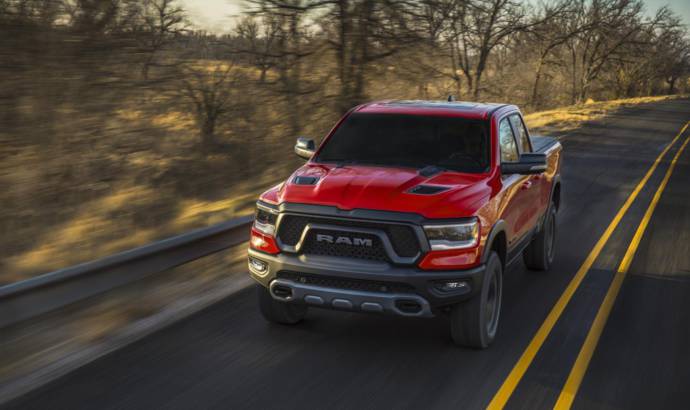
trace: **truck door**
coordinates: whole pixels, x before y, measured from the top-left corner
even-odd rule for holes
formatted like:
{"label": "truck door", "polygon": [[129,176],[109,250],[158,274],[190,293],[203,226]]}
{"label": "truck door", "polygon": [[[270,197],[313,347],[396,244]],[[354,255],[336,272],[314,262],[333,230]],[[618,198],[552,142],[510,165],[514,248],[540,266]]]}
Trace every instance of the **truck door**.
{"label": "truck door", "polygon": [[[526,189],[529,194],[528,204],[529,223],[530,228],[536,226],[538,219],[547,209],[549,192],[546,192],[547,185],[542,174],[537,175],[530,175],[526,181],[522,183],[528,186]],[[520,114],[515,113],[508,116],[518,143],[518,148],[520,155],[527,152],[533,152],[530,138]]]}
{"label": "truck door", "polygon": [[[505,221],[507,225],[507,238],[509,248],[516,245],[528,233],[530,226],[530,213],[531,209],[530,202],[530,190],[529,177],[522,175],[504,175],[502,180],[504,195],[501,205],[502,209],[501,216]],[[498,132],[501,163],[512,162],[517,162],[519,159],[519,148],[510,121],[508,117],[504,117],[499,121]]]}

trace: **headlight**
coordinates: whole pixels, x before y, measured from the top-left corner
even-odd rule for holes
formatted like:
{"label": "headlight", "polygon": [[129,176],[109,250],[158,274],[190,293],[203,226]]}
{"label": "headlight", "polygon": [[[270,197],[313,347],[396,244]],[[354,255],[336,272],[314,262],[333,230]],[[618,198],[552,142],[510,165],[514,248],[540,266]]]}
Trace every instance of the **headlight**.
{"label": "headlight", "polygon": [[257,208],[255,216],[254,224],[254,228],[259,231],[267,235],[272,236],[275,234],[276,227],[275,227],[277,216],[276,214],[270,211],[263,208]]}
{"label": "headlight", "polygon": [[461,249],[474,247],[478,244],[479,236],[479,224],[478,219],[474,218],[462,223],[438,225],[428,225],[424,226],[424,230],[429,241],[432,250],[440,250]]}

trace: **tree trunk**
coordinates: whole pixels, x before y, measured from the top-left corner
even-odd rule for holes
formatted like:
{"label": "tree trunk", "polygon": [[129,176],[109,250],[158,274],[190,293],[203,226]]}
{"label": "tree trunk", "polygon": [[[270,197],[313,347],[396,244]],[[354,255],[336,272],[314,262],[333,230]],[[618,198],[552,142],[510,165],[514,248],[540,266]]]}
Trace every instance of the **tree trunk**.
{"label": "tree trunk", "polygon": [[147,81],[149,77],[149,72],[150,62],[148,61],[144,63],[142,67],[141,73],[143,80]]}
{"label": "tree trunk", "polygon": [[571,80],[571,105],[576,104],[577,100],[577,56],[574,47],[570,47],[571,53],[571,67],[572,71]]}
{"label": "tree trunk", "polygon": [[468,73],[464,73],[467,84],[467,92],[468,94],[474,91],[474,81],[472,76]]}
{"label": "tree trunk", "polygon": [[460,57],[456,53],[456,48],[454,42],[456,40],[448,42],[450,50],[450,55],[452,74],[452,78],[454,82],[455,88],[455,95],[456,99],[461,99],[462,93],[461,78],[458,74],[458,70],[459,70],[457,61]]}
{"label": "tree trunk", "polygon": [[676,77],[672,77],[666,80],[669,86],[668,93],[669,94],[675,94],[675,86],[677,79]]}
{"label": "tree trunk", "polygon": [[299,31],[299,17],[296,13],[291,16],[290,25],[290,30],[291,42],[293,46],[293,62],[292,62],[288,80],[288,108],[291,113],[290,118],[291,129],[293,136],[300,134],[301,130],[301,111],[300,107],[301,79],[301,58],[299,57],[301,37]]}
{"label": "tree trunk", "polygon": [[479,101],[481,92],[480,91],[480,87],[483,68],[481,71],[478,67],[476,74],[475,75],[475,76],[473,88],[473,95],[474,101]]}
{"label": "tree trunk", "polygon": [[474,81],[473,96],[475,101],[479,101],[481,92],[480,89],[481,83],[481,79],[486,66],[486,61],[488,56],[488,52],[482,51],[479,58],[479,61],[476,68]]}
{"label": "tree trunk", "polygon": [[462,78],[456,73],[454,73],[453,78],[455,85],[455,93],[456,93],[454,97],[459,100],[462,99]]}
{"label": "tree trunk", "polygon": [[209,151],[215,144],[215,131],[216,121],[215,117],[211,116],[207,116],[204,120],[201,129],[201,139],[202,147],[204,151]]}
{"label": "tree trunk", "polygon": [[428,84],[425,82],[419,82],[418,85],[417,98],[425,100],[428,100],[429,98],[428,88]]}
{"label": "tree trunk", "polygon": [[337,18],[339,26],[339,46],[337,50],[338,60],[338,68],[340,87],[339,100],[337,109],[342,113],[346,112],[349,108],[347,101],[349,100],[350,94],[350,80],[348,75],[349,65],[348,59],[349,55],[348,50],[349,49],[348,40],[350,28],[350,21],[348,13],[349,4],[348,0],[339,0]]}
{"label": "tree trunk", "polygon": [[532,91],[530,102],[531,107],[535,110],[538,110],[540,106],[539,95],[539,89],[544,63],[544,56],[542,55],[539,59],[537,63],[537,67],[535,71],[535,78]]}
{"label": "tree trunk", "polygon": [[373,0],[365,0],[361,5],[360,15],[358,21],[358,37],[355,43],[357,49],[352,51],[357,57],[353,66],[355,71],[355,75],[353,79],[354,85],[352,92],[352,98],[348,103],[350,106],[362,103],[365,98],[365,85],[367,68],[369,57],[369,24],[373,10]]}
{"label": "tree trunk", "polygon": [[590,81],[586,74],[583,73],[581,77],[579,82],[578,99],[577,103],[585,103],[587,99],[589,87],[590,87]]}

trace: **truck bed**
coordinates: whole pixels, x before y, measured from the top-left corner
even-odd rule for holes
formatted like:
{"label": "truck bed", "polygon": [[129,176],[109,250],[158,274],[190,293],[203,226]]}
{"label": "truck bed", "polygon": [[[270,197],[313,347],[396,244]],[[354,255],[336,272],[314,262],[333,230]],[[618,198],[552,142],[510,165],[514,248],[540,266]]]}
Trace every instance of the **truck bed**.
{"label": "truck bed", "polygon": [[552,146],[558,143],[556,139],[552,137],[542,136],[531,136],[532,145],[534,152],[544,152],[548,150]]}

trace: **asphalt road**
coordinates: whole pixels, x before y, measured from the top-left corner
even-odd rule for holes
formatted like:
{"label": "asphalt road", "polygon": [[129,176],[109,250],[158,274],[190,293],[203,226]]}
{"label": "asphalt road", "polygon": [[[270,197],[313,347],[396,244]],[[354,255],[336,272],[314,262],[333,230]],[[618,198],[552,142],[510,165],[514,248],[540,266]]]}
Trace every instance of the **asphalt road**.
{"label": "asphalt road", "polygon": [[[185,320],[92,363],[48,385],[8,404],[6,408],[130,408],[483,408],[491,401],[544,319],[622,204],[659,154],[690,118],[690,100],[678,100],[626,109],[564,137],[564,205],[558,217],[558,239],[555,264],[547,274],[529,273],[518,263],[506,274],[502,317],[497,342],[486,351],[467,350],[451,345],[446,317],[427,320],[403,319],[312,310],[304,324],[292,328],[266,324],[257,311],[253,289],[248,289]],[[647,229],[574,402],[576,408],[687,408],[690,401],[690,148],[683,153]],[[604,248],[507,402],[507,408],[553,408],[614,274],[651,199],[680,144],[690,131],[686,132],[665,157]]]}

